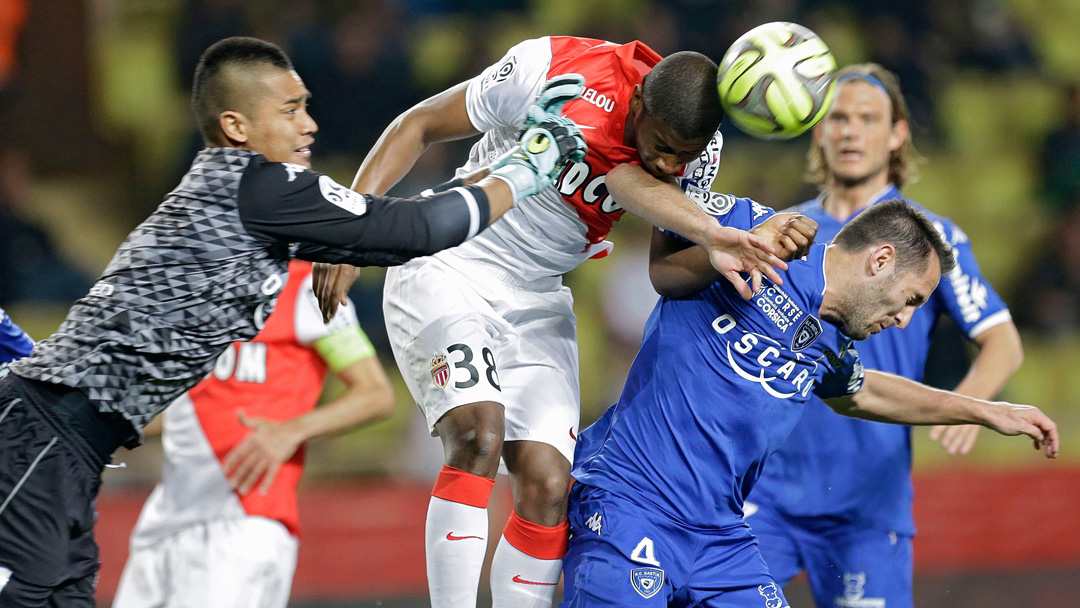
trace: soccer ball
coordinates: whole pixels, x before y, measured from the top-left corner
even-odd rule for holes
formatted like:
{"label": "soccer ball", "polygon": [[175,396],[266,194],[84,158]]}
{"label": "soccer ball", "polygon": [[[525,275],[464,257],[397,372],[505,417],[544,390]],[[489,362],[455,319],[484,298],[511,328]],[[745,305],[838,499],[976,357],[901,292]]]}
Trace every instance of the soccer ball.
{"label": "soccer ball", "polygon": [[789,139],[807,131],[823,117],[835,97],[836,64],[831,52],[822,40],[810,30],[800,25],[787,22],[773,22],[756,27],[739,38],[726,52],[718,71],[717,88],[725,112],[740,129],[753,136],[765,139]]}

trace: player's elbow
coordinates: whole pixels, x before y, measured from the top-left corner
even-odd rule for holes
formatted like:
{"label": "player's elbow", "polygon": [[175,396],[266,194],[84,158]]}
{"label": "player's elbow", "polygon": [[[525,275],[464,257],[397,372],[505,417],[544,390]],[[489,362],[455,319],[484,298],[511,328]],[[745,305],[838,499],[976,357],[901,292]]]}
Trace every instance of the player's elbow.
{"label": "player's elbow", "polygon": [[678,297],[685,294],[678,284],[670,278],[668,269],[664,268],[662,264],[651,264],[649,270],[649,275],[651,283],[654,289],[660,296],[667,297]]}
{"label": "player's elbow", "polygon": [[1024,361],[1024,353],[1020,335],[1014,323],[1008,322],[991,328],[986,331],[984,336],[979,336],[976,340],[981,340],[979,356],[989,355],[991,360],[995,361],[1001,374],[1007,377],[1011,376],[1018,371]]}
{"label": "player's elbow", "polygon": [[386,130],[396,137],[405,137],[420,144],[424,150],[438,140],[436,127],[432,109],[425,106],[424,101],[399,115]]}
{"label": "player's elbow", "polygon": [[396,401],[394,389],[391,384],[387,381],[373,388],[369,394],[371,413],[371,420],[374,422],[388,419],[394,414]]}
{"label": "player's elbow", "polygon": [[661,261],[657,261],[650,264],[649,273],[650,280],[655,291],[661,296],[671,298],[685,297],[694,294],[708,286],[713,281],[700,277],[690,276],[688,272],[676,265]]}

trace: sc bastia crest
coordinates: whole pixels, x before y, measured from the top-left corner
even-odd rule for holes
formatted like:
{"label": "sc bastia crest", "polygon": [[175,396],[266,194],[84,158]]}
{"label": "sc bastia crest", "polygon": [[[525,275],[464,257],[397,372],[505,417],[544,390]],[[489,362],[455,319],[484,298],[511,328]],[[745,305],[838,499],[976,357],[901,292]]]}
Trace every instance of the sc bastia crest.
{"label": "sc bastia crest", "polygon": [[632,569],[631,574],[632,584],[634,588],[642,597],[647,599],[657,594],[663,587],[665,575],[662,569],[650,567]]}
{"label": "sc bastia crest", "polygon": [[435,385],[440,389],[445,389],[451,375],[450,367],[446,359],[446,355],[439,353],[432,359],[430,372]]}
{"label": "sc bastia crest", "polygon": [[797,352],[804,350],[812,344],[822,334],[823,330],[819,320],[812,316],[808,316],[798,327],[792,339],[791,350]]}

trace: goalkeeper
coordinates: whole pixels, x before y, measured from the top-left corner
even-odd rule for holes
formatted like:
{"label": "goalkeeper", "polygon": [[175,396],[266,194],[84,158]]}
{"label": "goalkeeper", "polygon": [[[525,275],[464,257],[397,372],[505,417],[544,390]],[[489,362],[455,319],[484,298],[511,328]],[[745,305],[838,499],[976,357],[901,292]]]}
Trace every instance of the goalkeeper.
{"label": "goalkeeper", "polygon": [[484,181],[424,198],[400,199],[356,193],[309,169],[316,124],[305,111],[309,93],[285,54],[274,45],[253,38],[229,38],[206,50],[195,72],[192,106],[207,147],[197,156],[189,172],[152,215],[129,235],[88,295],[78,300],[57,332],[36,345],[31,355],[10,365],[11,374],[0,380],[0,516],[0,606],[91,606],[98,553],[93,537],[94,505],[102,470],[118,446],[136,447],[142,440],[141,429],[171,402],[204,378],[231,343],[250,341],[263,326],[286,282],[290,258],[390,266],[464,242],[506,212],[515,202],[548,186],[568,160],[582,158],[586,147],[574,122],[532,111],[533,125]]}

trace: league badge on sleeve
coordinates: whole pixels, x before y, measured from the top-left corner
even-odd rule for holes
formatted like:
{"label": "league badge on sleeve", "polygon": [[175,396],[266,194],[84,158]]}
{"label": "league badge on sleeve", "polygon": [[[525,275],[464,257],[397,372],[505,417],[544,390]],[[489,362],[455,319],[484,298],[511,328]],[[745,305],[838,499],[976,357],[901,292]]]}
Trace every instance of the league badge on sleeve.
{"label": "league badge on sleeve", "polygon": [[798,327],[792,340],[791,351],[798,352],[804,350],[812,344],[822,333],[822,327],[819,320],[812,316],[808,316]]}
{"label": "league badge on sleeve", "polygon": [[435,356],[432,360],[430,373],[435,384],[439,389],[445,389],[451,375],[451,371],[445,355],[440,353]]}
{"label": "league badge on sleeve", "polygon": [[642,597],[647,599],[657,594],[663,586],[665,575],[662,569],[651,567],[637,568],[631,571],[631,579],[633,587]]}

